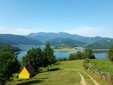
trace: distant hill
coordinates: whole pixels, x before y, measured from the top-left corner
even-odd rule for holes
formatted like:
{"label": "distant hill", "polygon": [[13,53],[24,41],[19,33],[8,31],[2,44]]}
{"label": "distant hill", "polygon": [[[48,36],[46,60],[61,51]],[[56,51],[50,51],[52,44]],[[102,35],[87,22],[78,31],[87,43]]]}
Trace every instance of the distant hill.
{"label": "distant hill", "polygon": [[95,49],[109,49],[112,44],[113,46],[113,39],[107,38],[105,38],[99,41],[88,45],[87,47]]}
{"label": "distant hill", "polygon": [[50,32],[52,33],[38,32],[40,33],[32,33],[28,35],[27,36],[27,37],[32,38],[32,39],[41,41],[45,43],[46,42],[52,39],[61,38],[66,38],[76,40],[81,42],[90,44],[101,40],[102,39],[104,38],[98,36],[96,37],[86,37],[75,34],[71,34],[63,32],[58,33],[54,33]]}
{"label": "distant hill", "polygon": [[51,44],[57,48],[62,47],[60,48],[65,47],[73,47],[82,46],[84,43],[85,45],[85,43],[75,40],[74,40],[67,38],[55,38],[57,39],[53,39],[49,41],[50,43]]}
{"label": "distant hill", "polygon": [[19,44],[26,45],[33,45],[36,44],[34,45],[39,44],[37,45],[43,44],[39,41],[36,41],[32,39],[26,38],[28,37],[18,35],[6,34],[0,34],[0,43],[2,44],[6,44],[4,43],[14,45],[21,45]]}
{"label": "distant hill", "polygon": [[[65,45],[70,47],[74,46],[78,45],[76,46],[81,46],[81,44],[80,43],[78,44],[74,43],[77,41],[78,42],[85,43],[84,46],[82,43],[82,46],[94,48],[109,48],[113,42],[112,43],[113,39],[111,38],[106,38],[98,36],[94,37],[86,37],[75,34],[71,34],[63,32],[58,33],[54,33],[50,32],[52,33],[38,32],[40,33],[32,33],[26,36],[29,38],[36,40],[38,40],[44,43],[48,41],[49,41],[53,44],[56,45],[56,44],[61,46],[62,45],[63,47],[63,44],[61,43],[66,43],[64,45],[65,47]],[[61,42],[57,42],[61,40],[58,39],[63,39],[65,40]],[[110,42],[106,41],[109,40],[110,40]]]}
{"label": "distant hill", "polygon": [[84,42],[88,41],[86,40],[90,38],[87,37],[84,37],[79,35],[66,33],[62,32],[58,33],[54,33],[50,32],[52,33],[38,32],[40,33],[32,33],[27,36],[27,37],[37,40],[42,41],[44,43],[50,40],[58,38],[66,38],[75,40],[83,42]]}
{"label": "distant hill", "polygon": [[113,44],[113,39],[111,38],[106,38],[98,36],[94,37],[86,37],[74,34],[64,33],[65,32],[55,33],[51,33],[53,32],[49,33],[40,32],[38,33],[32,33],[26,36],[15,35],[9,34],[0,34],[0,44],[4,44],[19,45],[40,45],[44,43],[44,44],[48,41],[53,45],[57,47],[71,47],[80,46],[85,47],[96,48],[94,49],[98,48],[102,48],[107,49]]}

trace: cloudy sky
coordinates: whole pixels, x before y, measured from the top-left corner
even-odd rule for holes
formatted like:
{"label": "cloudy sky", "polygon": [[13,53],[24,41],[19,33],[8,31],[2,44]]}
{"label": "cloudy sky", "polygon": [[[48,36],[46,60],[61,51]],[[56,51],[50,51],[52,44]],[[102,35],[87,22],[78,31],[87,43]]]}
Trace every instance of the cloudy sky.
{"label": "cloudy sky", "polygon": [[95,36],[112,37],[113,39],[113,0],[0,0],[0,34],[13,34],[26,35],[33,32],[35,33],[40,32],[67,32],[73,34],[77,34],[87,36]]}

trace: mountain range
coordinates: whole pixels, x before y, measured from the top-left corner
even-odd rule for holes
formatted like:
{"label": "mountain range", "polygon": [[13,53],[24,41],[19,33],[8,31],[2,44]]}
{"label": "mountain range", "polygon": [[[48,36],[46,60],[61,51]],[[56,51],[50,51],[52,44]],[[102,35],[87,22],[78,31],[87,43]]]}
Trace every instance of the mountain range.
{"label": "mountain range", "polygon": [[63,32],[58,33],[54,33],[50,32],[52,33],[38,32],[40,33],[32,33],[26,36],[32,39],[42,41],[40,42],[44,43],[48,41],[53,45],[57,46],[61,46],[65,45],[63,46],[73,47],[77,46],[88,47],[96,49],[108,49],[113,43],[113,38],[99,37],[101,36],[91,37],[87,37],[75,34],[71,34]]}
{"label": "mountain range", "polygon": [[39,44],[37,45],[43,44],[41,42],[37,40],[38,41],[36,41],[25,36],[16,35],[10,34],[0,34],[0,44],[5,44],[18,45],[30,45]]}
{"label": "mountain range", "polygon": [[32,33],[28,35],[25,36],[9,34],[0,34],[0,44],[4,44],[19,45],[39,45],[44,44],[48,41],[49,42],[54,46],[59,47],[74,47],[78,46],[87,47],[98,49],[101,48],[106,49],[110,47],[113,43],[113,38],[107,38],[98,36],[94,37],[87,37],[75,34],[71,34],[63,32],[57,33],[50,32],[52,33],[50,33],[40,32],[38,33]]}
{"label": "mountain range", "polygon": [[88,44],[96,42],[101,40],[102,39],[104,38],[98,36],[96,37],[86,37],[75,34],[71,34],[63,32],[57,33],[48,33],[41,32],[37,33],[32,33],[26,36],[32,39],[38,40],[43,42],[44,43],[47,41],[58,38],[66,38],[76,40],[81,42],[88,43]]}
{"label": "mountain range", "polygon": [[72,39],[68,38],[57,38],[49,40],[50,44],[51,44],[57,48],[62,48],[69,47],[67,48],[71,47],[74,47],[83,46],[85,43]]}

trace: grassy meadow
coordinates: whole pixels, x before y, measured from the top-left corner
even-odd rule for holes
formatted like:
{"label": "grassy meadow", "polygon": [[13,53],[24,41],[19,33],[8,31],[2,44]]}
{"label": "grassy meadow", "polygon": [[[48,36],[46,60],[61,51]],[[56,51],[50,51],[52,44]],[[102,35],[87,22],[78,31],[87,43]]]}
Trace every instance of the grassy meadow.
{"label": "grassy meadow", "polygon": [[[50,71],[46,71],[46,69],[45,68],[41,68],[41,72],[36,75],[33,77],[29,79],[20,79],[16,76],[18,75],[16,73],[12,79],[12,81],[8,82],[7,85],[95,85],[93,80],[89,77],[90,74],[91,78],[92,76],[94,80],[100,84],[97,85],[111,85],[109,84],[105,81],[100,79],[99,76],[89,71],[84,69],[83,66],[83,60],[75,60],[71,61],[67,61],[59,62],[57,64],[50,67]],[[80,74],[82,75],[86,83],[86,84],[83,83],[81,78]]]}

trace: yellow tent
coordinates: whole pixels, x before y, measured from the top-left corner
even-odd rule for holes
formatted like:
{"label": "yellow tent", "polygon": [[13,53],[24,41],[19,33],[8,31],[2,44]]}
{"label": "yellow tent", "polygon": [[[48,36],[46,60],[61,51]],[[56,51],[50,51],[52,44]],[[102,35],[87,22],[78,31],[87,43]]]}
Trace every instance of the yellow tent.
{"label": "yellow tent", "polygon": [[20,78],[24,79],[29,78],[34,74],[35,70],[31,64],[29,63],[24,66],[23,67],[20,73],[19,74],[19,78]]}

